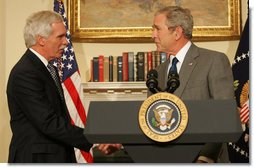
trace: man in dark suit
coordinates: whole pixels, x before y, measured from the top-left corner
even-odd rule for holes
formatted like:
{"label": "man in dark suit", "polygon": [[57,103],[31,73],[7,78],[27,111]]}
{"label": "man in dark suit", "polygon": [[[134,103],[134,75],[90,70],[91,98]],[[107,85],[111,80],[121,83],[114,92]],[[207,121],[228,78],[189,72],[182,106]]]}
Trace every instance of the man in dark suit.
{"label": "man in dark suit", "polygon": [[[165,52],[168,54],[169,58],[168,60],[156,68],[158,75],[159,86],[163,91],[167,86],[168,74],[174,58],[177,58],[176,69],[179,75],[180,85],[173,93],[182,99],[196,100],[213,99],[234,99],[233,80],[233,76],[229,61],[226,55],[222,53],[201,48],[198,47],[191,42],[193,26],[193,19],[189,10],[180,7],[170,6],[172,7],[167,7],[160,10],[155,14],[153,25],[153,31],[152,35],[158,51]],[[225,150],[222,151],[222,144],[212,143],[206,143],[202,149],[194,162],[216,162],[221,159],[221,152],[226,152]],[[225,153],[223,157],[227,154]]]}
{"label": "man in dark suit", "polygon": [[[13,135],[11,141],[9,151],[9,157],[8,162],[12,162],[25,163],[29,162],[38,163],[50,163],[76,162],[73,146],[88,152],[92,146],[88,141],[83,133],[84,129],[71,124],[70,117],[63,97],[62,88],[59,84],[59,77],[51,74],[53,69],[48,68],[49,61],[61,57],[67,44],[66,35],[66,30],[61,16],[55,12],[49,11],[41,11],[35,13],[28,18],[24,30],[24,38],[27,49],[22,57],[13,68],[10,74],[7,87],[8,104],[11,118],[10,122]],[[113,151],[112,145],[109,149],[104,148],[104,153],[109,153]]]}

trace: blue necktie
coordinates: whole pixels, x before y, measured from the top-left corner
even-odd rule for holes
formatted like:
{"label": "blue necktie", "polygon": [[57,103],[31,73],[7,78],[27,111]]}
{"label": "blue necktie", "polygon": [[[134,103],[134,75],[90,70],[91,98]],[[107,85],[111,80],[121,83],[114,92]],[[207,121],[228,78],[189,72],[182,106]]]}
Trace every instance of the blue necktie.
{"label": "blue necktie", "polygon": [[169,72],[172,72],[177,73],[177,69],[176,65],[178,61],[178,60],[175,56],[172,61],[172,64],[169,70]]}

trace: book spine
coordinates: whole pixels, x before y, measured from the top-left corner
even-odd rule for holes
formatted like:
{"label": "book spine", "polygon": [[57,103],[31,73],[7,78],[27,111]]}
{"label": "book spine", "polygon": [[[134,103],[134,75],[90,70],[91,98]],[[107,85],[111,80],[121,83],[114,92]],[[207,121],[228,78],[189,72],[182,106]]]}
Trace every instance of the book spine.
{"label": "book spine", "polygon": [[123,75],[122,70],[123,72],[122,60],[122,56],[118,56],[117,59],[117,81],[123,81]]}
{"label": "book spine", "polygon": [[147,52],[144,52],[144,80],[148,79],[147,78],[148,68],[147,64],[148,64],[147,60],[148,62],[147,57]]}
{"label": "book spine", "polygon": [[134,81],[134,52],[128,52],[128,77],[129,81]]}
{"label": "book spine", "polygon": [[137,81],[137,56],[138,55],[134,54],[134,81]]}
{"label": "book spine", "polygon": [[144,52],[138,52],[137,55],[137,81],[144,81]]}
{"label": "book spine", "polygon": [[93,81],[95,82],[99,82],[99,58],[97,57],[93,57]]}
{"label": "book spine", "polygon": [[104,72],[103,70],[104,74],[104,82],[108,82],[109,80],[109,57],[104,57]]}
{"label": "book spine", "polygon": [[90,62],[90,80],[88,81],[93,82],[94,81],[93,74],[93,68],[94,70],[93,63],[93,59],[91,59]]}
{"label": "book spine", "polygon": [[127,52],[123,52],[122,55],[122,66],[123,70],[122,71],[123,77],[123,81],[128,81],[129,80],[128,77],[128,53]]}
{"label": "book spine", "polygon": [[99,57],[99,82],[104,82],[104,57],[105,56],[101,55]]}
{"label": "book spine", "polygon": [[113,56],[109,56],[109,82],[113,82]]}
{"label": "book spine", "polygon": [[148,72],[153,69],[152,55],[152,52],[148,52],[147,55],[147,68]]}
{"label": "book spine", "polygon": [[156,67],[156,55],[155,51],[152,51],[152,69],[155,69]]}
{"label": "book spine", "polygon": [[116,82],[117,81],[118,73],[117,59],[117,57],[113,57],[113,81]]}

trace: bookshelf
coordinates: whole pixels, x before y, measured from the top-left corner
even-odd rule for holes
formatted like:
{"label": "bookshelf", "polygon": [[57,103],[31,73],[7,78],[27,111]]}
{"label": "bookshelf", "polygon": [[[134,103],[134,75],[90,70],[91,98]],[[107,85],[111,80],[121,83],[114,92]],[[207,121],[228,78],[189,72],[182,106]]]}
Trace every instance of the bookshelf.
{"label": "bookshelf", "polygon": [[152,69],[156,68],[159,65],[167,60],[168,56],[163,52],[154,51],[142,52],[141,51],[136,53],[132,52],[124,52],[119,56],[115,56],[111,55],[107,56],[101,55],[93,57],[90,61],[90,80],[88,81],[95,82],[126,82],[141,81],[145,81],[147,73]]}

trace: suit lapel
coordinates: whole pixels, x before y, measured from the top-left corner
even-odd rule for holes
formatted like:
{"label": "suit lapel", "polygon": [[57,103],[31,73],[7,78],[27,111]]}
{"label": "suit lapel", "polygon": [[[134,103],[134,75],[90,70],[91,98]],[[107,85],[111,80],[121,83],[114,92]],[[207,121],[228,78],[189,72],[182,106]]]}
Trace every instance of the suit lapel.
{"label": "suit lapel", "polygon": [[184,90],[188,82],[192,72],[195,67],[197,63],[195,59],[197,58],[199,54],[198,52],[198,48],[193,44],[192,44],[186,55],[182,65],[179,74],[180,84],[179,88],[173,93],[179,97],[181,97]]}
{"label": "suit lapel", "polygon": [[32,52],[28,49],[25,54],[27,56],[28,56],[32,63],[33,64],[34,64],[38,71],[40,71],[43,76],[45,76],[47,81],[46,82],[47,86],[49,84],[51,85],[50,90],[51,88],[51,92],[54,92],[59,96],[60,102],[63,107],[65,111],[65,113],[63,113],[69,122],[71,122],[70,114],[69,116],[68,113],[68,109],[66,105],[65,100],[62,100],[60,94],[57,89],[57,87],[47,68],[37,56]]}
{"label": "suit lapel", "polygon": [[170,59],[167,59],[167,61],[163,63],[159,66],[158,66],[156,70],[157,70],[159,75],[158,78],[159,84],[159,88],[162,88],[160,89],[165,90],[166,87],[167,89],[167,79],[168,81],[167,77],[168,77],[167,73],[167,69],[169,65]]}
{"label": "suit lapel", "polygon": [[165,72],[163,80],[164,85],[163,88],[167,88],[168,74],[168,68],[170,61],[170,59],[168,59],[166,65],[168,65],[163,67],[163,72]]}
{"label": "suit lapel", "polygon": [[40,59],[32,52],[28,49],[26,52],[26,53],[31,61],[35,66],[38,70],[39,70],[44,74],[48,74],[47,76],[50,80],[50,76],[51,77],[49,72],[46,67]]}
{"label": "suit lapel", "polygon": [[26,52],[27,55],[31,61],[40,72],[47,78],[48,82],[49,83],[50,83],[53,88],[53,90],[55,90],[58,94],[60,97],[60,94],[57,89],[57,87],[47,68],[37,56],[32,52],[28,49]]}

